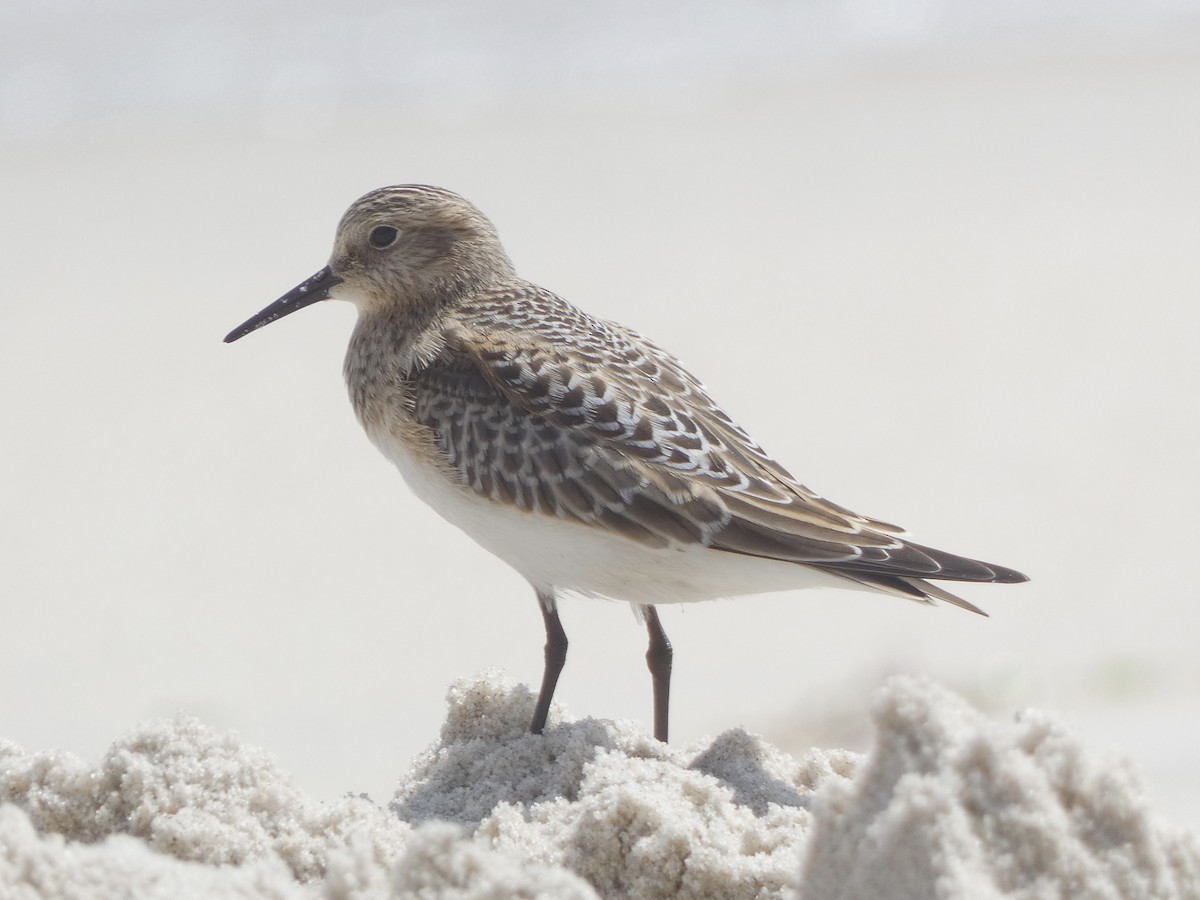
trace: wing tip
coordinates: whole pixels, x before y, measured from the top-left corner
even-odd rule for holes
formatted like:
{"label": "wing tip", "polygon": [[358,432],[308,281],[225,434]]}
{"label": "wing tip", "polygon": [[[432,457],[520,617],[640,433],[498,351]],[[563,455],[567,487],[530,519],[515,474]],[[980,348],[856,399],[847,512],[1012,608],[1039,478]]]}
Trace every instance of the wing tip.
{"label": "wing tip", "polygon": [[990,618],[988,613],[966,600],[922,579],[916,578],[903,578],[902,580],[921,593],[931,601],[937,599],[986,618]]}
{"label": "wing tip", "polygon": [[1011,584],[1028,582],[1030,580],[1028,576],[1023,573],[1013,569],[988,563],[987,567],[993,571],[994,577],[989,580],[993,583]]}

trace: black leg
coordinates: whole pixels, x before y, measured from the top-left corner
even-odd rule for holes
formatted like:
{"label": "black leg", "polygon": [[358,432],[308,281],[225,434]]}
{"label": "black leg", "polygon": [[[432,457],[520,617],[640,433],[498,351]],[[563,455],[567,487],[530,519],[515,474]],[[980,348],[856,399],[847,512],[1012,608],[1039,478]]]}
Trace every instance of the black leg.
{"label": "black leg", "polygon": [[568,646],[568,640],[558,615],[553,595],[543,595],[539,593],[538,597],[544,620],[547,639],[545,646],[545,665],[543,679],[530,729],[533,734],[540,734],[544,731],[550,705],[560,673],[565,663]]}
{"label": "black leg", "polygon": [[649,635],[649,645],[646,655],[647,663],[652,676],[654,703],[654,731],[656,739],[665,743],[668,739],[669,699],[673,654],[672,646],[661,624],[655,606],[647,605],[642,608]]}

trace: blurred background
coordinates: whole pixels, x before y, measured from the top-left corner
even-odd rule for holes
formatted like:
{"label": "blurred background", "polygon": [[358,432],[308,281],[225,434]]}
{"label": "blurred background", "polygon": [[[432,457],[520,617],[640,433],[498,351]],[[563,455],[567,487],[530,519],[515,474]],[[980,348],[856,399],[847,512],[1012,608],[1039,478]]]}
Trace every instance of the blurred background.
{"label": "blurred background", "polygon": [[[0,734],[25,746],[96,756],[137,721],[183,710],[267,748],[317,797],[364,791],[383,802],[414,756],[437,738],[448,683],[493,666],[532,686],[540,679],[543,629],[530,588],[417,501],[356,426],[339,374],[353,309],[325,303],[229,347],[222,335],[325,263],[338,217],[355,197],[384,183],[429,182],[459,190],[492,217],[520,271],[594,313],[630,324],[676,352],[759,441],[812,488],[853,509],[907,526],[922,542],[1016,567],[1033,576],[1030,585],[964,587],[991,619],[848,591],[793,593],[662,610],[676,649],[672,734],[681,744],[740,725],[788,748],[870,746],[869,697],[890,672],[927,672],[1002,720],[1027,705],[1055,710],[1105,758],[1128,757],[1146,780],[1153,808],[1184,825],[1200,826],[1200,595],[1195,585],[1200,303],[1200,2],[886,2],[587,3],[6,1],[0,8],[0,616]],[[567,600],[562,615],[573,645],[557,697],[572,714],[650,720],[643,634],[625,607]]]}

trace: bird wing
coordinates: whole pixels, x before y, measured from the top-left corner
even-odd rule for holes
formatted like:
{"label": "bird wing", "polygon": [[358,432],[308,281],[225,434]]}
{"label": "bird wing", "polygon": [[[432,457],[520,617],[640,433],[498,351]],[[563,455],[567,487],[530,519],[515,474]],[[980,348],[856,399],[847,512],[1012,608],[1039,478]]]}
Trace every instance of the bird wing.
{"label": "bird wing", "polygon": [[447,330],[446,350],[417,376],[415,415],[433,430],[448,461],[472,488],[498,501],[599,525],[654,546],[697,544],[729,552],[820,566],[876,586],[912,594],[911,584],[898,579],[1004,580],[1008,570],[906,542],[899,528],[852,512],[822,498],[795,480],[711,399],[702,385],[672,356],[623,326],[595,319],[546,291],[527,289],[489,295],[471,304]]}

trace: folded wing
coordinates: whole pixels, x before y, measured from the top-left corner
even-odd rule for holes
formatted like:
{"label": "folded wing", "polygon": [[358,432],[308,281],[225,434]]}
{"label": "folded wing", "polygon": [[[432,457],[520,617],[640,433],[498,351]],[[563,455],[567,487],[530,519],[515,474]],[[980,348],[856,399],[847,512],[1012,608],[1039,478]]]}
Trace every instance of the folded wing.
{"label": "folded wing", "polygon": [[478,319],[449,330],[445,351],[418,375],[415,415],[435,432],[440,449],[469,486],[494,500],[603,527],[650,546],[698,544],[712,549],[815,566],[879,589],[925,600],[936,597],[978,612],[973,606],[923,581],[928,578],[961,581],[1023,581],[1021,573],[905,541],[901,529],[834,505],[797,482],[714,403],[701,384],[670,355],[624,327],[594,319],[551,294],[533,288],[484,297],[466,313]]}

